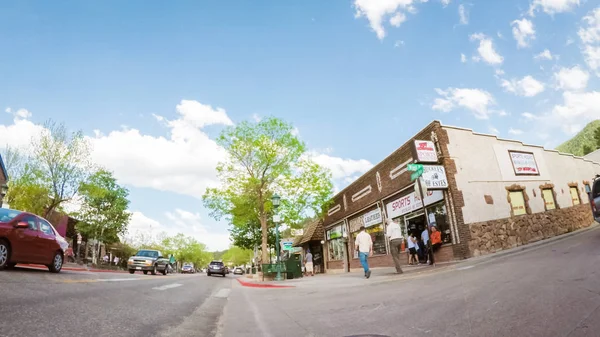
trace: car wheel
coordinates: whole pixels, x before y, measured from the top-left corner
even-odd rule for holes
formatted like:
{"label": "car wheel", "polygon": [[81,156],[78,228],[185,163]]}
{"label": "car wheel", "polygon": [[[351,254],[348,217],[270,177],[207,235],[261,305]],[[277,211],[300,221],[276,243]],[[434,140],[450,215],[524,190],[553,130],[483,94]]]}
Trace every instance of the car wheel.
{"label": "car wheel", "polygon": [[168,270],[167,267],[165,267],[162,272],[163,275],[167,275]]}
{"label": "car wheel", "polygon": [[63,264],[63,257],[61,253],[60,252],[56,252],[54,256],[52,264],[48,266],[50,272],[54,273],[58,273],[61,271]]}
{"label": "car wheel", "polygon": [[151,272],[152,275],[156,275],[157,271],[157,268],[155,264]]}
{"label": "car wheel", "polygon": [[129,272],[130,274],[134,274],[135,272],[135,270],[130,269]]}
{"label": "car wheel", "polygon": [[207,276],[211,276],[211,273],[207,273]]}
{"label": "car wheel", "polygon": [[7,267],[9,263],[10,254],[11,252],[10,247],[7,241],[3,240],[0,240],[0,270],[1,270]]}
{"label": "car wheel", "polygon": [[144,270],[143,273],[145,275],[149,274],[148,273],[148,271]]}

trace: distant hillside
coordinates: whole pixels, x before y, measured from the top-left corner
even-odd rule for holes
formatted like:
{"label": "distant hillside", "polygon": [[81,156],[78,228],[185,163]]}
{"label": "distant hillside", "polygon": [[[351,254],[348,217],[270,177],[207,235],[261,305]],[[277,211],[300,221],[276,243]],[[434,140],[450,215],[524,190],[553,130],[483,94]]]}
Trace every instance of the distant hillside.
{"label": "distant hillside", "polygon": [[562,152],[569,153],[579,156],[583,156],[583,145],[589,145],[594,151],[596,148],[596,142],[594,138],[594,132],[600,125],[600,120],[596,120],[587,124],[585,128],[572,138],[562,144],[555,149]]}

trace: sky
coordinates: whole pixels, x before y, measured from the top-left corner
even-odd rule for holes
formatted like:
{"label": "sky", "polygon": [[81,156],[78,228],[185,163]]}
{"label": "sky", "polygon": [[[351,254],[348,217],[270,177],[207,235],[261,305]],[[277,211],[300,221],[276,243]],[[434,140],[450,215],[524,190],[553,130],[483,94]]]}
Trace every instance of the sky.
{"label": "sky", "polygon": [[65,123],[71,131],[82,130],[92,145],[92,160],[113,172],[121,184],[130,189],[132,219],[128,236],[141,232],[192,235],[215,251],[229,247],[228,224],[212,219],[200,200],[207,186],[218,186],[214,167],[226,156],[214,140],[225,127],[274,115],[292,124],[316,161],[331,170],[336,190],[342,189],[404,143],[432,120],[552,148],[573,136],[590,121],[600,117],[600,2],[589,0],[461,0],[235,1],[45,1],[0,2],[0,152],[5,145],[24,146],[43,131],[43,123],[49,119]]}

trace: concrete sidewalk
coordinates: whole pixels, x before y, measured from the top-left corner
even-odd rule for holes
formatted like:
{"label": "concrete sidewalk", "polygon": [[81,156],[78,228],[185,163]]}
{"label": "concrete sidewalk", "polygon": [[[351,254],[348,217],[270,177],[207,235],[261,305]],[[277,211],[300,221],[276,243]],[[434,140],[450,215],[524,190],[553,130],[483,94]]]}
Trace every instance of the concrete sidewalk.
{"label": "concrete sidewalk", "polygon": [[372,268],[372,274],[370,279],[365,279],[362,271],[358,272],[342,273],[332,273],[318,274],[313,277],[307,276],[297,279],[278,281],[267,281],[263,282],[258,280],[244,278],[242,285],[245,283],[262,284],[264,288],[279,288],[271,286],[285,286],[297,288],[321,288],[319,289],[361,286],[372,284],[378,284],[388,282],[393,282],[411,279],[420,275],[448,270],[460,269],[465,268],[501,258],[508,257],[528,251],[533,250],[577,236],[584,235],[589,232],[598,230],[600,226],[595,222],[586,228],[554,237],[542,240],[536,242],[486,255],[458,261],[438,263],[434,266],[425,265],[411,266],[407,265],[403,266],[403,274],[397,274],[394,267],[388,267]]}

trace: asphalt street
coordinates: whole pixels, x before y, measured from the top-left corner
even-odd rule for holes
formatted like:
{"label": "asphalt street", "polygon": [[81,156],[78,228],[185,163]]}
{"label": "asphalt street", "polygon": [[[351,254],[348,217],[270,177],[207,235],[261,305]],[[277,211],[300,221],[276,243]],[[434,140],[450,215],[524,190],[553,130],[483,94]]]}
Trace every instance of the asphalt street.
{"label": "asphalt street", "polygon": [[232,277],[209,277],[203,274],[183,275],[156,275],[76,272],[63,271],[59,274],[51,274],[46,270],[17,269],[0,271],[0,336],[198,336],[212,336],[218,333],[218,322],[231,288]]}
{"label": "asphalt street", "polygon": [[259,336],[279,337],[383,335],[381,336],[540,336],[600,336],[600,230],[596,228],[584,233],[509,256],[468,261],[434,272],[407,275],[389,279],[375,275],[368,280],[357,274],[352,286],[344,286],[339,276],[319,285],[311,279],[311,286],[300,286],[290,289],[265,289],[245,288],[239,292],[236,284],[225,309],[222,337]]}
{"label": "asphalt street", "polygon": [[74,272],[63,272],[57,275],[45,271],[20,269],[0,272],[0,336],[125,336],[280,337],[381,335],[386,336],[600,336],[600,228],[521,252],[500,257],[472,260],[438,269],[396,276],[382,275],[383,271],[374,270],[372,278],[366,281],[359,273],[341,276],[319,276],[286,283],[295,288],[265,289],[244,287],[231,275],[225,278],[202,275],[156,275]]}

